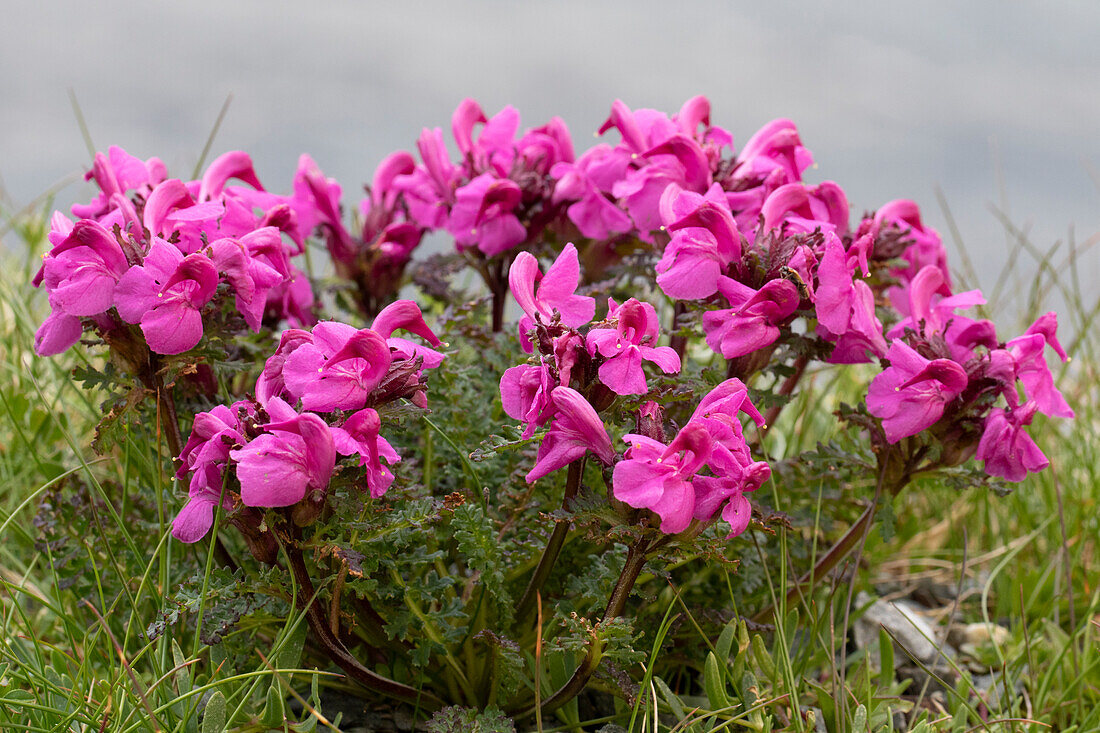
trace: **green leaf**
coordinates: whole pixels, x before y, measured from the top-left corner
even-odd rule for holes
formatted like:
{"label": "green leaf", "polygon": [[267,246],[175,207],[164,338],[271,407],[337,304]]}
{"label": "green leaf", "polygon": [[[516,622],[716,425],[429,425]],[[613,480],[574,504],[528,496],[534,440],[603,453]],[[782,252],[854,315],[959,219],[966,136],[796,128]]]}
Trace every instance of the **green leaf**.
{"label": "green leaf", "polygon": [[754,659],[758,667],[767,679],[777,679],[777,672],[775,664],[760,634],[755,634],[753,638],[751,646]]}
{"label": "green leaf", "polygon": [[222,733],[226,728],[226,701],[225,697],[220,690],[216,690],[211,696],[207,702],[203,715],[202,722],[202,733]]}
{"label": "green leaf", "polygon": [[285,721],[284,702],[281,691],[281,687],[277,681],[273,681],[267,692],[266,704],[259,717],[260,724],[270,727],[281,727]]}
{"label": "green leaf", "polygon": [[738,619],[733,619],[724,627],[715,645],[715,653],[719,661],[723,663],[728,662],[738,623]]}
{"label": "green leaf", "polygon": [[709,703],[712,710],[722,709],[730,706],[730,702],[724,690],[723,676],[716,657],[712,651],[707,656],[704,668],[703,686]]}
{"label": "green leaf", "polygon": [[894,648],[892,640],[884,628],[880,628],[879,640],[880,660],[880,676],[879,685],[884,689],[888,689],[893,685],[894,671]]}
{"label": "green leaf", "polygon": [[651,679],[670,710],[677,720],[683,720],[686,716],[681,702],[678,696],[674,694],[663,680],[659,676],[655,676]]}

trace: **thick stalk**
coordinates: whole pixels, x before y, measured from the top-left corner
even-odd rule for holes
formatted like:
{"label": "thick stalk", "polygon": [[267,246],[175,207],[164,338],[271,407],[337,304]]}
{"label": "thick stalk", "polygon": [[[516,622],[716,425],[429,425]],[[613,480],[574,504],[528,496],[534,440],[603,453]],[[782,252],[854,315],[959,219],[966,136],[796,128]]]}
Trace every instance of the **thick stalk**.
{"label": "thick stalk", "polygon": [[[568,533],[570,525],[569,521],[561,521],[556,523],[546,547],[517,607],[515,618],[520,623],[534,608],[537,595],[542,589],[555,564]],[[569,465],[565,492],[563,496],[562,507],[567,510],[578,491],[586,459],[582,457]]]}
{"label": "thick stalk", "polygon": [[[646,562],[649,545],[643,538],[637,544],[629,546],[626,561],[610,597],[601,622],[605,623],[621,615],[634,585]],[[603,642],[597,639],[589,647],[585,657],[570,679],[550,697],[543,701],[539,707],[542,713],[548,713],[560,707],[578,695],[585,687],[601,661],[603,649]],[[533,708],[520,712],[516,719],[533,714],[536,710]]]}
{"label": "thick stalk", "polygon": [[315,637],[332,660],[354,680],[371,691],[427,709],[432,710],[443,707],[444,703],[429,692],[418,690],[380,675],[363,666],[350,652],[333,632],[323,606],[316,597],[316,591],[309,575],[301,549],[295,545],[296,538],[289,542],[283,540],[283,547],[298,587],[297,599],[299,607],[305,611],[308,625]]}
{"label": "thick stalk", "polygon": [[492,333],[498,333],[503,330],[504,312],[509,288],[507,278],[504,273],[504,264],[502,260],[493,272],[493,282],[489,283],[492,293]]}
{"label": "thick stalk", "polygon": [[670,340],[670,345],[682,361],[685,353],[688,341],[687,336],[677,335],[678,321],[681,315],[686,312],[686,308],[682,301],[677,300],[675,304],[669,331],[671,335]]}
{"label": "thick stalk", "polygon": [[[778,395],[787,396],[791,394],[803,375],[809,362],[808,356],[801,356],[796,359],[794,366],[794,372],[783,382],[778,391]],[[766,427],[770,428],[775,422],[784,406],[783,404],[777,404],[768,409],[764,417]]]}

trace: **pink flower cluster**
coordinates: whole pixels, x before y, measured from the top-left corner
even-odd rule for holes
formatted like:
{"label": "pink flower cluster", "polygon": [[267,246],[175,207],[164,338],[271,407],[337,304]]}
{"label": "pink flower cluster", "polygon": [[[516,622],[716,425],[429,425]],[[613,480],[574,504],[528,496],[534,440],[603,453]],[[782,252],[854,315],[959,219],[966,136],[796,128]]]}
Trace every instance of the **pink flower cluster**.
{"label": "pink flower cluster", "polygon": [[[671,347],[657,345],[659,326],[654,305],[631,298],[620,305],[611,300],[604,320],[590,325],[596,307],[592,298],[575,295],[579,275],[576,248],[568,244],[543,277],[532,254],[520,253],[514,261],[509,276],[513,294],[525,312],[520,328],[527,351],[538,345],[537,363],[508,368],[499,384],[506,414],[527,424],[523,435],[530,438],[538,428],[549,424],[527,481],[532,482],[592,452],[604,465],[613,466],[613,496],[631,507],[652,510],[660,519],[661,531],[672,534],[684,531],[694,518],[707,523],[721,510],[734,536],[747,528],[752,513],[744,494],[757,488],[771,473],[766,463],[753,461],[736,415],[743,411],[761,424],[763,419],[749,400],[744,384],[735,378],[724,382],[703,398],[691,420],[667,446],[655,437],[630,433],[626,457],[618,460],[605,425],[591,399],[604,402],[600,395],[643,395],[650,392],[642,362],[649,361],[666,373],[680,372],[680,358]],[[637,418],[660,426],[662,412],[655,402],[646,402]],[[711,475],[696,475],[706,465]],[[536,337],[533,343],[527,336],[532,328]]]}
{"label": "pink flower cluster", "polygon": [[72,207],[76,222],[55,211],[48,236],[52,245],[33,284],[45,286],[52,312],[36,333],[35,348],[43,356],[68,350],[88,327],[107,333],[127,323],[138,324],[151,351],[174,355],[195,347],[203,336],[204,313],[224,284],[242,318],[250,329],[258,331],[265,314],[299,324],[312,324],[314,299],[308,280],[290,261],[300,253],[311,216],[312,201],[267,193],[257,178],[248,154],[231,151],[212,162],[200,179],[186,182],[168,178],[164,165],[156,158],[142,161],[113,146],[106,155],[98,153],[88,177],[96,182],[101,192],[91,203]]}
{"label": "pink flower cluster", "polygon": [[[182,452],[177,476],[182,480],[190,473],[189,500],[172,525],[175,538],[192,543],[204,537],[212,525],[214,508],[224,495],[226,509],[236,506],[229,496],[237,494],[242,507],[286,507],[325,493],[340,456],[354,456],[362,475],[358,485],[373,497],[383,496],[395,478],[388,467],[401,458],[380,433],[382,425],[377,407],[404,397],[424,406],[427,398],[421,372],[441,365],[443,353],[392,334],[397,328],[416,334],[434,346],[440,345],[415,303],[406,300],[393,303],[379,314],[370,328],[359,329],[332,320],[319,323],[310,331],[291,328],[283,333],[277,351],[268,359],[256,384],[254,399],[215,408],[195,416],[192,432]],[[228,485],[226,471],[230,466],[238,482]]]}
{"label": "pink flower cluster", "polygon": [[[1014,482],[1048,466],[1048,460],[1024,429],[1038,412],[1053,417],[1071,418],[1075,414],[1057,388],[1044,355],[1048,346],[1064,361],[1068,358],[1056,336],[1057,318],[1053,312],[1040,317],[1024,334],[1005,343],[999,342],[992,322],[975,320],[954,312],[985,303],[979,290],[953,294],[939,266],[928,263],[894,295],[897,301],[905,296],[904,317],[886,333],[892,340],[885,356],[890,365],[872,381],[867,398],[868,410],[881,419],[887,442],[894,443],[928,429],[946,431],[975,423],[980,434],[975,453],[989,474]],[[993,407],[1001,397],[1005,407]]]}

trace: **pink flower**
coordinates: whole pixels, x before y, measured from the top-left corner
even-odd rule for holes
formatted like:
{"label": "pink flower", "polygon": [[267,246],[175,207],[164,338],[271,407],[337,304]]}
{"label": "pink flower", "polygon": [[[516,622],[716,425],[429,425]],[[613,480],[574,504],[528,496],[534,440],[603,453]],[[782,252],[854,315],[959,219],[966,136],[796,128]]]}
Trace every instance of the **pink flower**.
{"label": "pink flower", "polygon": [[735,179],[741,181],[757,181],[777,177],[781,185],[801,181],[801,175],[814,161],[809,150],[803,147],[795,124],[789,119],[779,118],[766,124],[749,139],[737,156],[738,166],[734,173]]}
{"label": "pink flower", "polygon": [[580,271],[578,254],[575,245],[568,243],[544,275],[540,272],[537,259],[528,252],[519,252],[509,269],[509,285],[513,296],[525,314],[519,325],[520,338],[525,350],[530,354],[531,346],[527,334],[534,326],[534,315],[540,315],[544,323],[550,323],[557,311],[564,326],[574,328],[587,324],[592,320],[595,310],[595,298],[575,294],[580,278]]}
{"label": "pink flower", "polygon": [[688,422],[667,447],[662,443],[642,435],[626,434],[623,439],[630,444],[625,459],[616,464],[613,473],[613,491],[615,498],[633,507],[649,509],[661,516],[661,532],[673,534],[683,531],[691,522],[695,509],[695,492],[692,482],[694,475],[710,458],[712,441],[704,426],[695,422]]}
{"label": "pink flower", "polygon": [[[241,445],[246,442],[239,417],[241,409],[250,414],[254,411],[250,403],[241,401],[229,407],[220,405],[207,412],[195,415],[192,431],[180,456],[181,465],[176,475],[180,479],[191,473],[188,501],[174,520],[172,534],[178,540],[185,543],[196,542],[207,534],[212,526],[214,509],[222,495],[225,467],[229,459],[231,445]],[[230,506],[227,499],[224,507]]]}
{"label": "pink flower", "polygon": [[277,507],[294,505],[305,497],[308,490],[325,491],[335,467],[335,447],[330,429],[321,418],[311,413],[298,414],[282,400],[274,397],[265,407],[273,421],[264,426],[265,432],[239,449],[230,452],[241,487],[241,500],[246,506],[261,507]]}
{"label": "pink flower", "polygon": [[394,180],[394,188],[402,192],[412,221],[425,229],[438,229],[443,227],[447,219],[449,205],[454,202],[454,192],[462,173],[450,162],[440,128],[424,129],[416,143],[423,163],[408,174],[397,176]]}
{"label": "pink flower", "polygon": [[543,175],[549,174],[552,168],[560,163],[568,165],[574,163],[574,150],[569,131],[564,121],[558,117],[553,117],[546,125],[527,131],[516,145],[517,155],[527,168]]}
{"label": "pink flower", "polygon": [[256,382],[255,393],[258,400],[261,404],[265,404],[273,397],[295,400],[297,398],[290,395],[286,388],[283,371],[287,357],[300,346],[312,342],[312,337],[309,332],[301,329],[292,328],[284,331],[280,336],[280,341],[275,353],[268,357],[261,373]]}
{"label": "pink flower", "polygon": [[165,179],[167,175],[164,165],[157,157],[143,161],[129,154],[120,147],[111,146],[106,155],[97,152],[91,169],[85,176],[85,180],[94,179],[101,192],[89,205],[73,205],[72,210],[73,215],[82,219],[97,219],[107,214],[118,200],[116,196],[125,200],[125,195],[130,191],[137,191],[146,197],[151,188]]}
{"label": "pink flower", "polygon": [[607,466],[614,461],[614,451],[605,427],[594,409],[582,395],[571,388],[558,386],[551,391],[551,399],[557,411],[550,429],[543,438],[537,456],[535,465],[526,476],[526,481],[530,483],[576,460],[590,450]]}
{"label": "pink flower", "polygon": [[364,407],[369,395],[382,381],[389,369],[391,362],[390,350],[384,338],[370,329],[357,330],[352,326],[338,322],[328,321],[317,324],[312,331],[311,340],[300,344],[286,356],[282,374],[287,393],[302,400],[303,409],[326,412],[338,409],[353,410]]}
{"label": "pink flower", "polygon": [[956,362],[946,359],[928,360],[900,340],[894,340],[886,355],[891,365],[875,377],[870,386],[866,403],[871,414],[881,418],[888,442],[895,443],[905,437],[914,435],[935,424],[943,414],[946,405],[962,392],[968,384],[966,372]]}
{"label": "pink flower", "polygon": [[567,201],[574,202],[567,209],[567,216],[578,228],[583,236],[596,240],[607,240],[615,234],[627,232],[633,227],[629,216],[611,200],[610,193],[615,183],[624,175],[630,163],[630,155],[622,151],[616,151],[604,143],[590,148],[575,163],[559,162],[552,167],[550,173],[556,182],[550,203],[557,205]]}
{"label": "pink flower", "polygon": [[223,238],[211,243],[212,260],[218,270],[224,274],[234,293],[236,307],[252,330],[259,331],[269,292],[288,278],[288,271],[277,269],[271,262],[289,268],[279,231],[272,227],[265,227],[249,233],[239,239]]}
{"label": "pink flower", "polygon": [[733,307],[704,313],[703,322],[707,342],[711,349],[728,359],[748,354],[770,345],[778,338],[780,331],[778,326],[798,308],[800,296],[794,284],[785,279],[769,280],[759,291],[725,276],[719,278],[718,289]]}
{"label": "pink flower", "polygon": [[1054,383],[1054,379],[1045,359],[1046,336],[1039,331],[1018,337],[1007,342],[1006,349],[1013,359],[1017,378],[1022,383],[1028,399],[1034,402],[1039,412],[1054,417],[1072,418],[1076,415]]}
{"label": "pink flower", "polygon": [[193,348],[201,339],[203,332],[201,308],[214,297],[218,281],[217,269],[208,257],[200,254],[182,255],[179,250],[156,237],[142,265],[133,267],[122,276],[116,287],[117,310],[121,318],[129,323],[139,323],[149,348],[159,354],[178,354]]}
{"label": "pink flower", "polygon": [[693,482],[696,494],[693,516],[701,521],[710,521],[721,507],[723,520],[731,526],[727,539],[742,534],[750,523],[752,511],[750,503],[744,494],[757,490],[770,476],[770,466],[764,461],[753,461],[746,448],[727,454],[714,454],[708,463],[715,476],[696,476]]}
{"label": "pink flower", "polygon": [[377,412],[370,408],[365,408],[352,414],[339,426],[330,428],[336,452],[342,455],[360,455],[359,465],[366,469],[367,486],[371,497],[377,498],[385,494],[394,479],[393,473],[380,462],[384,458],[389,465],[400,461],[400,457],[386,439],[380,436],[381,423]]}
{"label": "pink flower", "polygon": [[721,188],[714,183],[704,196],[671,184],[666,188],[661,201],[661,218],[671,238],[656,269],[658,274],[656,282],[669,297],[683,299],[698,299],[708,297],[718,291],[719,279],[731,264],[739,263],[742,254],[740,236]]}
{"label": "pink flower", "polygon": [[417,169],[412,155],[405,151],[397,151],[388,156],[377,166],[372,183],[368,190],[368,195],[360,202],[360,210],[363,217],[362,237],[364,242],[372,242],[387,227],[396,220],[398,201],[401,191],[395,184],[398,178],[412,174]]}
{"label": "pink flower", "polygon": [[666,373],[676,373],[681,369],[680,358],[671,347],[655,347],[658,338],[659,326],[656,311],[652,305],[632,298],[618,307],[610,300],[607,320],[614,323],[614,328],[592,328],[587,335],[587,347],[590,355],[600,354],[604,359],[598,370],[600,380],[613,391],[620,395],[643,394],[649,391],[642,365],[643,360],[653,362]]}
{"label": "pink flower", "polygon": [[1042,471],[1049,465],[1049,461],[1024,429],[1031,422],[1039,406],[1034,402],[1027,402],[1021,407],[1014,409],[993,409],[986,420],[984,430],[977,449],[976,458],[983,461],[987,474],[1015,482],[1023,480],[1028,472]]}
{"label": "pink flower", "polygon": [[531,437],[537,428],[541,427],[552,418],[557,410],[551,398],[551,392],[555,386],[546,365],[521,365],[507,369],[500,381],[500,391],[503,409],[508,416],[527,424],[522,436],[525,440]]}
{"label": "pink flower", "polygon": [[815,291],[815,308],[819,324],[828,339],[839,342],[830,360],[836,363],[861,363],[869,361],[867,352],[879,358],[884,355],[887,347],[881,323],[875,315],[874,296],[870,288],[864,281],[855,279],[857,258],[848,256],[839,238],[831,233],[826,236],[825,251],[817,270],[818,285]]}
{"label": "pink flower", "polygon": [[341,186],[335,180],[327,178],[310,156],[304,154],[300,157],[298,168],[294,178],[294,194],[290,202],[297,215],[299,234],[304,240],[317,226],[323,227],[329,251],[334,260],[340,263],[351,263],[355,256],[355,248],[350,236],[343,224],[340,210]]}
{"label": "pink flower", "polygon": [[906,238],[913,241],[904,251],[901,257],[909,263],[908,267],[891,271],[891,275],[897,278],[904,284],[912,280],[915,275],[927,266],[933,266],[941,271],[944,283],[949,290],[951,286],[949,269],[947,263],[947,253],[940,237],[936,230],[926,226],[921,221],[919,208],[916,203],[909,200],[894,200],[883,205],[874,213],[873,224],[876,232],[885,227],[894,227],[905,232]]}
{"label": "pink flower", "polygon": [[[467,98],[460,103],[452,117],[452,133],[466,164],[468,174],[472,176],[488,171],[505,178],[511,170],[516,151],[514,139],[520,123],[518,111],[512,106],[506,106],[491,119],[487,119],[481,108],[475,100]],[[473,127],[480,123],[485,124],[476,139],[473,138]]]}
{"label": "pink flower", "polygon": [[818,229],[842,235],[848,232],[849,211],[847,199],[842,189],[834,182],[826,181],[816,186],[807,186],[801,183],[786,184],[773,191],[764,202],[761,211],[763,219],[762,229],[765,231],[782,227],[786,233],[809,233]]}
{"label": "pink flower", "polygon": [[453,235],[459,248],[476,245],[484,254],[491,257],[503,253],[526,240],[526,229],[514,213],[521,201],[521,191],[518,185],[510,180],[483,173],[455,192],[455,202],[446,225],[447,230]]}
{"label": "pink flower", "polygon": [[93,220],[81,220],[74,225],[68,235],[45,256],[42,271],[42,280],[45,284],[52,304],[65,313],[76,316],[90,316],[105,312],[113,303],[116,284],[129,268],[124,252],[113,235]]}

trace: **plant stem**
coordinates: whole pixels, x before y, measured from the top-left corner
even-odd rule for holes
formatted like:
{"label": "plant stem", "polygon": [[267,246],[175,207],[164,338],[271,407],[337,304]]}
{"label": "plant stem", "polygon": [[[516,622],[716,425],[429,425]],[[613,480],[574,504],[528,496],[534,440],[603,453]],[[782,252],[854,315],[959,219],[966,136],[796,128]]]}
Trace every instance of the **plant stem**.
{"label": "plant stem", "polygon": [[301,550],[297,543],[300,538],[300,530],[291,524],[294,535],[290,542],[280,536],[281,541],[296,582],[299,586],[298,604],[306,613],[307,622],[315,637],[332,660],[352,678],[369,690],[380,693],[386,696],[433,710],[443,707],[444,703],[429,692],[422,691],[377,674],[363,666],[350,652],[332,631],[325,611],[319,602]]}
{"label": "plant stem", "polygon": [[[515,618],[517,622],[521,622],[535,606],[537,596],[541,591],[556,562],[569,530],[570,521],[561,521],[556,523],[551,535],[532,576],[517,607]],[[579,488],[586,458],[582,457],[569,465],[566,486],[562,502],[563,509],[568,509]]]}
{"label": "plant stem", "polygon": [[[778,395],[787,396],[791,394],[803,375],[809,362],[808,356],[799,356],[796,360],[794,366],[794,372],[783,382],[778,391]],[[764,417],[766,427],[769,428],[774,424],[784,406],[783,404],[777,404],[768,409]]]}
{"label": "plant stem", "polygon": [[[606,623],[621,614],[638,577],[644,567],[650,546],[647,540],[641,539],[635,544],[629,546],[625,563],[607,604],[601,623]],[[550,697],[543,701],[538,707],[542,713],[552,712],[571,700],[583,690],[601,661],[603,649],[603,642],[597,638],[590,645],[585,657],[570,679]],[[535,707],[520,713],[517,718],[522,718],[535,713]]]}
{"label": "plant stem", "polygon": [[489,285],[492,291],[492,333],[498,333],[503,330],[504,313],[508,290],[508,282],[504,272],[504,261],[501,260],[494,269],[492,281]]}
{"label": "plant stem", "polygon": [[682,361],[685,353],[688,341],[687,336],[677,335],[677,323],[681,315],[686,312],[686,308],[682,301],[677,300],[675,303],[672,319],[670,326],[670,345]]}

